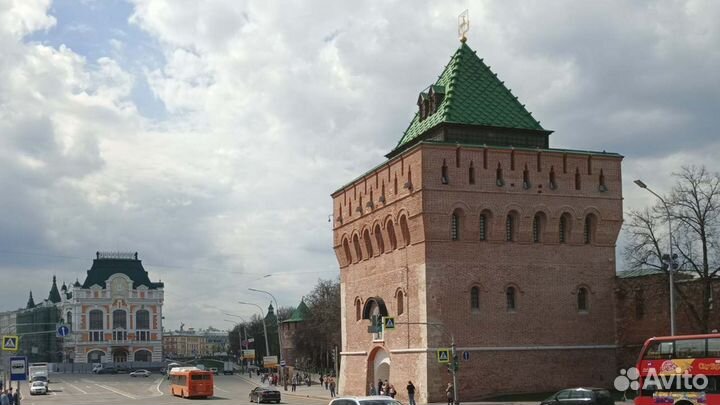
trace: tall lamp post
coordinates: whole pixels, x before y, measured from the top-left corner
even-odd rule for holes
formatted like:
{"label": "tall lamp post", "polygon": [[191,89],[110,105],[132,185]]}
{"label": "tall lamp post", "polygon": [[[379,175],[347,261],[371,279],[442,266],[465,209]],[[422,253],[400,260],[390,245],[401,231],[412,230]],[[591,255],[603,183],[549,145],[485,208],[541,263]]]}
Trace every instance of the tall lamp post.
{"label": "tall lamp post", "polygon": [[265,318],[262,313],[262,308],[258,305],[257,304],[240,301],[239,302],[239,303],[245,305],[249,305],[257,307],[259,309],[261,318],[262,319],[264,335],[266,352],[268,356],[270,355],[269,348]]}
{"label": "tall lamp post", "polygon": [[670,335],[675,336],[675,316],[674,293],[674,284],[673,275],[675,264],[675,260],[677,256],[673,254],[672,237],[671,214],[668,206],[665,200],[658,194],[652,190],[642,181],[638,179],[634,181],[637,186],[648,191],[661,201],[666,211],[668,226],[668,235],[669,255],[662,255],[662,260],[667,262],[668,267],[669,281],[670,322]]}
{"label": "tall lamp post", "polygon": [[243,325],[231,320],[225,319],[225,321],[241,326],[241,328],[238,332],[240,343],[240,347],[242,362],[242,366],[244,367],[243,341],[247,341],[247,335],[245,325],[246,321],[240,316],[227,313],[223,313],[226,315],[235,317],[239,318],[243,321]]}
{"label": "tall lamp post", "polygon": [[[283,351],[282,336],[280,323],[279,314],[276,314],[277,328],[278,335],[279,351],[279,360],[281,367],[283,363]],[[256,292],[264,293],[271,297],[275,304],[276,312],[279,308],[276,298],[270,292],[258,289],[252,288],[248,288],[248,290]]]}

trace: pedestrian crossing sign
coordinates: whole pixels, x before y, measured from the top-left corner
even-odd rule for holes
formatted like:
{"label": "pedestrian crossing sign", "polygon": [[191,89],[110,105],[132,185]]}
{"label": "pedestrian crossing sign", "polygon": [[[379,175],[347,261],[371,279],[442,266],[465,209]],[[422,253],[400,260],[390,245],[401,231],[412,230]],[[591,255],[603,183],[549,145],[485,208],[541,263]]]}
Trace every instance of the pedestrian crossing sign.
{"label": "pedestrian crossing sign", "polygon": [[437,350],[437,357],[438,363],[445,363],[443,364],[449,363],[450,355],[450,351],[452,351],[448,348],[440,348],[438,349]]}
{"label": "pedestrian crossing sign", "polygon": [[17,351],[19,347],[18,342],[18,336],[15,336],[10,335],[6,336],[2,336],[2,350],[7,351]]}
{"label": "pedestrian crossing sign", "polygon": [[384,329],[394,329],[395,327],[394,317],[383,317],[383,323]]}

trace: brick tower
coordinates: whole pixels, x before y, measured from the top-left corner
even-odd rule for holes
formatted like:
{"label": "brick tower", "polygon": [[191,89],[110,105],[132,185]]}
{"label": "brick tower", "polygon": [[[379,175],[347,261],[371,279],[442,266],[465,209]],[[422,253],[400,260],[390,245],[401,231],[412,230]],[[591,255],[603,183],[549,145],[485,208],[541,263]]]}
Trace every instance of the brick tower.
{"label": "brick tower", "polygon": [[[417,388],[417,402],[444,401],[444,388],[451,378],[446,367],[436,360],[436,349],[450,346],[449,334],[454,336],[461,359],[458,377],[459,398],[464,401],[502,392],[542,392],[561,387],[587,385],[611,386],[615,373],[613,289],[615,272],[615,242],[622,223],[621,156],[614,153],[554,149],[549,147],[549,134],[464,41],[438,79],[418,96],[418,111],[396,147],[387,156],[388,160],[333,192],[334,247],[341,271],[342,314],[341,394],[366,395],[370,385],[386,379],[397,388],[400,400],[407,400],[405,385],[411,379]],[[396,329],[374,334],[367,330],[373,315],[395,316]]]}

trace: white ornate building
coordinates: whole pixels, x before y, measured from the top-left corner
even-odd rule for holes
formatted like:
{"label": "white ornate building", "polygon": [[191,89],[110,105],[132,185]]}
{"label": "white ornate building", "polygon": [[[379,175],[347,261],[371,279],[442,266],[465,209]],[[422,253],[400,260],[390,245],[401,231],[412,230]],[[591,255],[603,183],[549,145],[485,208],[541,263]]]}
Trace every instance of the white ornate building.
{"label": "white ornate building", "polygon": [[162,360],[162,308],[164,297],[164,284],[160,282],[151,282],[136,253],[110,253],[96,252],[96,258],[83,283],[77,281],[70,287],[63,286],[61,295],[62,301],[58,304],[65,322],[71,325],[72,336],[65,339],[64,349],[67,356],[77,363],[95,363],[156,362]]}

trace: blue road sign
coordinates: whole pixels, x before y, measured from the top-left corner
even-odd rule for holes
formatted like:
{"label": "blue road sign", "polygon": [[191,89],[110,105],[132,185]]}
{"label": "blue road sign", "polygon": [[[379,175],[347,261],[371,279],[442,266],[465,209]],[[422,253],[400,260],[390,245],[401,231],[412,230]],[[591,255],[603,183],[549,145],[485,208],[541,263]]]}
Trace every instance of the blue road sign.
{"label": "blue road sign", "polygon": [[468,361],[470,359],[470,355],[469,351],[464,351],[462,355],[463,359],[463,360]]}
{"label": "blue road sign", "polygon": [[25,381],[27,378],[27,358],[24,356],[14,356],[10,358],[10,369],[11,373],[10,378],[11,381]]}
{"label": "blue road sign", "polygon": [[57,334],[56,332],[57,337],[63,337],[68,336],[70,332],[70,328],[66,325],[60,325],[57,329]]}

